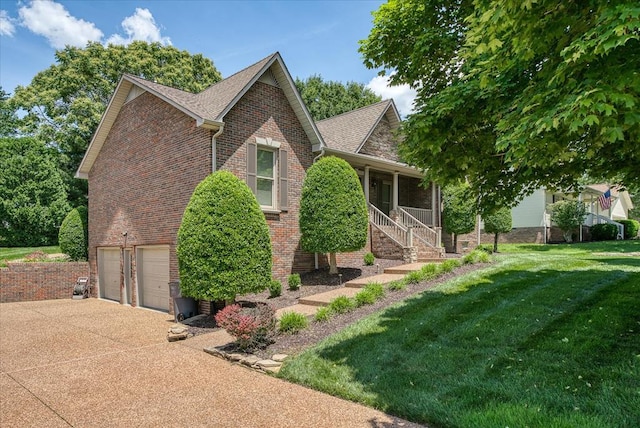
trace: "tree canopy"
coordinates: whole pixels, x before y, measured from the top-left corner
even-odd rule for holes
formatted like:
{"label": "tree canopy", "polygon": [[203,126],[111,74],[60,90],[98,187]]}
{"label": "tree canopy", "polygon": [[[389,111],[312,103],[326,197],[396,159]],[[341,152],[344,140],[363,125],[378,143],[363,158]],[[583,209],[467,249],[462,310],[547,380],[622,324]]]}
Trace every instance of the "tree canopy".
{"label": "tree canopy", "polygon": [[128,73],[169,86],[192,92],[199,92],[222,78],[211,61],[199,54],[193,55],[170,46],[137,41],[126,46],[116,45],[105,46],[91,41],[85,48],[67,47],[55,53],[56,64],[37,74],[27,87],[18,86],[12,99],[13,104],[26,112],[23,131],[31,134],[60,150],[62,154],[61,165],[65,180],[70,187],[70,198],[74,205],[86,205],[86,181],[72,179],[120,78],[123,73]]}
{"label": "tree canopy", "polygon": [[343,83],[334,81],[324,81],[320,75],[314,75],[304,80],[296,78],[295,84],[305,104],[314,120],[321,120],[369,105],[381,101],[381,97],[360,83],[354,82]]}
{"label": "tree canopy", "polygon": [[57,245],[58,229],[70,209],[67,199],[66,187],[57,168],[57,151],[33,138],[24,138],[6,137],[0,139],[0,201],[0,247]]}
{"label": "tree canopy", "polygon": [[454,252],[457,252],[457,242],[458,235],[468,233],[474,230],[476,222],[476,205],[474,199],[470,197],[470,189],[467,183],[462,184],[450,185],[443,188],[442,194],[443,210],[442,214],[444,231],[448,233],[454,234],[453,241]]}
{"label": "tree canopy", "polygon": [[17,136],[19,124],[20,121],[17,115],[17,112],[15,107],[10,100],[9,94],[5,92],[0,85],[0,137],[6,137]]}
{"label": "tree canopy", "polygon": [[330,253],[330,273],[338,274],[335,253],[355,251],[363,248],[366,244],[368,229],[368,215],[364,193],[356,172],[345,160],[331,156],[322,158],[311,166],[308,170],[302,186],[302,195],[300,204],[299,225],[301,233],[301,247],[306,251],[322,253]]}
{"label": "tree canopy", "polygon": [[392,0],[374,12],[374,26],[368,38],[362,41],[360,49],[369,68],[383,68],[395,84],[407,83],[418,90],[415,114],[409,116],[403,128],[405,138],[400,150],[404,160],[428,172],[429,178],[445,184],[467,179],[483,213],[501,206],[511,206],[539,186],[564,189],[575,187],[584,174],[625,186],[640,181],[640,154],[636,146],[640,138],[640,21],[640,11],[635,0],[564,2],[549,0],[532,1]]}
{"label": "tree canopy", "polygon": [[494,234],[494,244],[493,251],[498,252],[498,241],[500,233],[507,233],[511,231],[512,227],[512,217],[511,208],[503,207],[488,215],[483,218],[484,222],[484,228],[485,232]]}

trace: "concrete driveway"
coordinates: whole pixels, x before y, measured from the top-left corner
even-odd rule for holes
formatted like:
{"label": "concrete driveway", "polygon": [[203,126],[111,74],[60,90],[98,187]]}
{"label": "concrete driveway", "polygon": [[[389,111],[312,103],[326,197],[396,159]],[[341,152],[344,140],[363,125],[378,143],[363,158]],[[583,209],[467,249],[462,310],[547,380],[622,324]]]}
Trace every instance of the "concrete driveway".
{"label": "concrete driveway", "polygon": [[128,307],[97,299],[69,300],[0,304],[0,426],[8,427],[173,426],[244,427],[384,427],[413,425],[371,409],[276,379],[213,357],[202,351],[203,347],[224,343],[228,338],[222,331],[171,343],[166,341],[166,334],[173,321],[167,314]]}

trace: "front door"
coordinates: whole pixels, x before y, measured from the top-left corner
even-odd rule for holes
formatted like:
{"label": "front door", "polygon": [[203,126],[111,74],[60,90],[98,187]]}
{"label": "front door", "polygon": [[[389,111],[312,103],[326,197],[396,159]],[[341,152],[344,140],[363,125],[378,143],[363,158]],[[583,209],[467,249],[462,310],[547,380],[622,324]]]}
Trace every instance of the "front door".
{"label": "front door", "polygon": [[379,185],[380,193],[379,198],[380,204],[379,209],[387,215],[389,215],[391,208],[391,203],[392,183],[387,181],[382,181],[381,187]]}

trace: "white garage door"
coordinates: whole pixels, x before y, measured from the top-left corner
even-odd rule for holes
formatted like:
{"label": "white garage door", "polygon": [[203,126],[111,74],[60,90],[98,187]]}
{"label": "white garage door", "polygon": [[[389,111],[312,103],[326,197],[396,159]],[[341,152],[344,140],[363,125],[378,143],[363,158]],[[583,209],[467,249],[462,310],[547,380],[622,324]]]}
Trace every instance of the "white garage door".
{"label": "white garage door", "polygon": [[144,248],[138,249],[137,260],[137,272],[139,296],[139,300],[138,304],[145,307],[169,311],[169,249],[165,247],[155,248]]}
{"label": "white garage door", "polygon": [[106,248],[104,249],[98,249],[98,267],[100,296],[103,298],[120,301],[120,249]]}

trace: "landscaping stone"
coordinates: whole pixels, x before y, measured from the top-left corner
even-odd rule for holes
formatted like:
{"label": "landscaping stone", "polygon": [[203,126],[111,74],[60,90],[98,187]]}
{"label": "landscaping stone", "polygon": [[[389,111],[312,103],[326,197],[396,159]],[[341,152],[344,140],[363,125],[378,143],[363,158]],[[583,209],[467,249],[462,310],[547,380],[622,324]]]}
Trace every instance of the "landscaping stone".
{"label": "landscaping stone", "polygon": [[260,358],[254,355],[248,355],[248,356],[241,360],[241,364],[252,367],[257,364],[260,360]]}
{"label": "landscaping stone", "polygon": [[271,359],[276,362],[283,362],[289,356],[286,354],[274,354]]}
{"label": "landscaping stone", "polygon": [[167,339],[169,342],[173,342],[186,339],[191,336],[186,327],[178,325],[174,325],[168,330]]}
{"label": "landscaping stone", "polygon": [[274,361],[270,359],[266,359],[264,360],[260,360],[255,363],[255,365],[259,366],[260,368],[264,368],[271,367],[269,368],[276,367],[280,367],[282,363]]}

